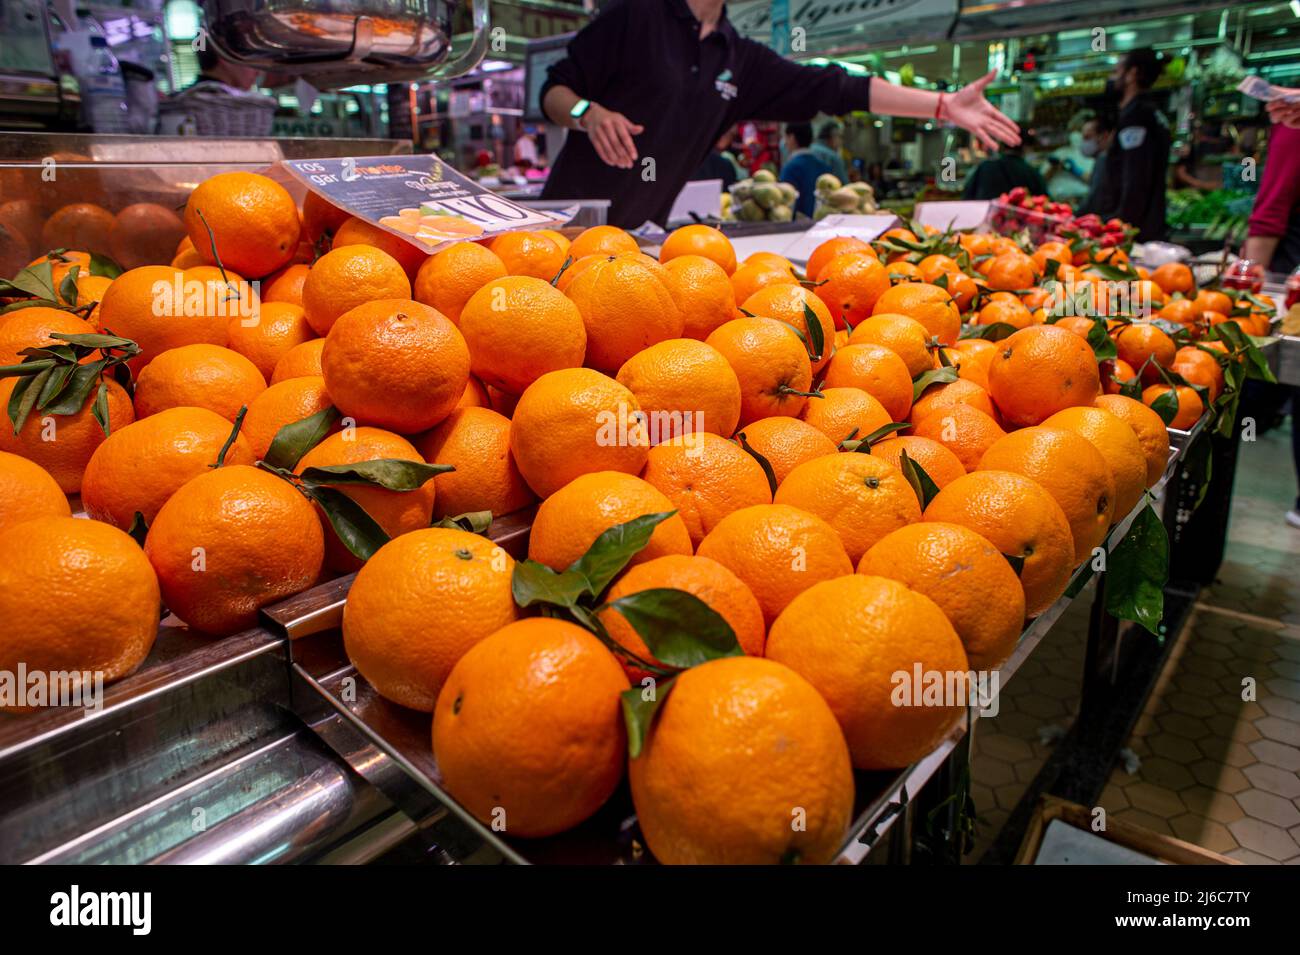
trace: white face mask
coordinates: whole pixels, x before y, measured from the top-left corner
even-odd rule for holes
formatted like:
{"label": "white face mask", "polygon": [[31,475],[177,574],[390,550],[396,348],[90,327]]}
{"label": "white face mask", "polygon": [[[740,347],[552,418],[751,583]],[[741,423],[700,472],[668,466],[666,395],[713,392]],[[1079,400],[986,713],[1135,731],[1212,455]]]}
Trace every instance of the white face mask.
{"label": "white face mask", "polygon": [[1095,157],[1099,151],[1099,143],[1094,139],[1085,139],[1079,145],[1079,150],[1082,155],[1086,157]]}

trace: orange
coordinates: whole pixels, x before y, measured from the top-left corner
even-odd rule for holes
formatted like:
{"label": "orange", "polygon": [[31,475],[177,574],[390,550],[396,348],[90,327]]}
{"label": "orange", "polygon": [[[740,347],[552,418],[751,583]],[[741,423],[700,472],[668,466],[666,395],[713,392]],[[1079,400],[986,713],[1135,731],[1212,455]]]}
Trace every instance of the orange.
{"label": "orange", "polygon": [[1070,430],[1088,439],[1099,450],[1109,466],[1116,490],[1114,515],[1117,520],[1125,517],[1142,498],[1147,470],[1146,458],[1135,432],[1122,419],[1097,407],[1064,409],[1043,422],[1046,427]]}
{"label": "orange", "polygon": [[760,251],[749,254],[738,264],[745,265],[760,262],[794,271],[794,263],[789,259],[776,253],[765,251]]}
{"label": "orange", "polygon": [[230,349],[208,344],[194,344],[168,350],[162,353],[140,372],[135,394],[136,417],[143,418],[167,409],[185,406],[206,408],[231,421],[267,387],[261,372],[249,359]]}
{"label": "orange", "polygon": [[442,782],[449,793],[474,816],[513,837],[540,837],[567,830],[592,815],[609,798],[623,777],[627,743],[619,696],[629,684],[613,655],[589,631],[559,619],[533,618],[515,622],[484,638],[464,653],[447,678],[434,713],[432,740]]}
{"label": "orange", "polygon": [[737,269],[736,253],[729,239],[719,229],[701,224],[693,224],[678,228],[668,235],[660,248],[659,261],[664,264],[682,255],[700,255],[715,261],[730,277]]}
{"label": "orange", "polygon": [[80,202],[61,207],[46,220],[41,233],[41,247],[45,249],[76,249],[108,256],[112,252],[110,238],[114,221],[113,214],[99,205],[85,202]]}
{"label": "orange", "polygon": [[1097,359],[1088,343],[1070,331],[1050,325],[1041,325],[1020,330],[998,343],[998,351],[990,366],[988,376],[990,396],[1004,419],[1015,428],[1039,423],[1063,408],[1091,405],[1101,388]]}
{"label": "orange", "polygon": [[632,392],[647,417],[648,436],[652,445],[689,432],[709,432],[725,436],[734,433],[741,409],[741,388],[737,376],[720,352],[704,342],[679,337],[651,345],[628,359],[618,371],[617,380]]}
{"label": "orange", "polygon": [[434,481],[437,494],[433,515],[435,519],[477,511],[491,511],[494,517],[515,512],[531,504],[536,499],[520,474],[509,447],[510,420],[486,407],[460,407],[436,427],[415,439],[415,446],[429,463],[452,465],[456,470],[438,475]]}
{"label": "orange", "polygon": [[714,330],[705,342],[721,353],[735,373],[740,383],[742,400],[739,424],[743,426],[757,419],[774,415],[797,415],[804,407],[812,380],[811,366],[806,348],[792,329],[777,320],[763,317],[733,319]]}
{"label": "orange", "polygon": [[93,326],[65,310],[42,306],[31,306],[15,310],[0,316],[0,365],[22,364],[26,356],[20,354],[23,349],[41,347],[58,343],[52,334],[80,335],[95,334]]}
{"label": "orange", "polygon": [[255,459],[263,459],[281,428],[309,417],[331,406],[331,400],[326,391],[323,377],[318,375],[289,378],[271,385],[250,402],[240,435],[247,440]]}
{"label": "orange", "polygon": [[917,267],[923,281],[933,284],[935,280],[943,276],[952,274],[960,271],[960,266],[952,257],[942,254],[931,254],[924,257],[917,263]]}
{"label": "orange", "polygon": [[381,547],[358,572],[348,594],[341,621],[345,652],[362,676],[386,699],[416,710],[431,712],[453,667],[466,652],[483,639],[519,617],[510,591],[515,561],[487,538],[456,529],[417,528]]}
{"label": "orange", "polygon": [[500,258],[509,275],[528,276],[549,282],[556,278],[566,259],[566,254],[554,240],[535,232],[504,232],[489,243],[489,249]]}
{"label": "orange", "polygon": [[1063,265],[1072,265],[1072,254],[1067,243],[1056,241],[1050,241],[1040,244],[1030,257],[1034,264],[1038,273],[1045,273],[1048,260],[1054,260]]}
{"label": "orange", "polygon": [[888,289],[875,303],[872,314],[901,314],[913,318],[925,327],[929,337],[936,338],[941,344],[952,345],[957,341],[960,331],[961,320],[959,311],[950,294],[941,287],[924,283],[907,283]]}
{"label": "orange", "polygon": [[965,467],[955,453],[937,441],[914,435],[893,435],[872,445],[869,453],[901,469],[903,452],[933,480],[936,486],[941,489],[966,473]]}
{"label": "orange", "polygon": [[1120,392],[1122,385],[1136,377],[1136,372],[1128,363],[1118,359],[1109,359],[1099,362],[1104,394],[1116,394]]}
{"label": "orange", "polygon": [[149,530],[144,550],[157,573],[165,605],[193,629],[216,635],[228,635],[255,625],[259,609],[310,588],[320,574],[324,550],[323,534],[312,506],[288,481],[247,465],[232,465],[202,473],[181,486],[162,506]]}
{"label": "orange", "polygon": [[914,379],[925,371],[933,367],[934,360],[928,347],[930,334],[926,327],[914,319],[904,315],[889,313],[881,313],[872,316],[857,326],[849,337],[849,344],[872,344],[882,346],[894,352],[904,361],[910,377]]}
{"label": "orange", "polygon": [[693,547],[697,545],[729,513],[751,505],[771,503],[772,495],[765,474],[755,458],[733,442],[711,433],[697,433],[661,443],[650,449],[642,478],[666,496],[686,524]]}
{"label": "orange", "polygon": [[772,416],[752,422],[744,427],[738,434],[737,441],[742,434],[747,444],[756,452],[766,458],[773,468],[778,485],[799,465],[814,458],[826,455],[834,455],[837,451],[837,445],[821,431],[799,419],[786,416]]}
{"label": "orange", "polygon": [[923,686],[911,687],[910,706],[896,703],[900,687],[896,673],[914,679],[914,672],[948,674],[968,671],[968,662],[959,637],[940,608],[929,598],[885,577],[855,574],[817,584],[796,597],[770,628],[766,656],[793,669],[819,690],[842,728],[854,768],[883,769],[906,767],[934,749],[963,717],[967,699],[942,701],[945,705],[921,705]]}
{"label": "orange", "polygon": [[[631,567],[617,579],[604,598],[605,604],[644,590],[661,588],[685,591],[697,597],[726,620],[731,627],[742,650],[752,656],[762,657],[766,633],[761,608],[747,586],[728,569],[708,558],[686,555],[667,555]],[[659,663],[632,625],[616,609],[606,609],[598,615],[613,641],[642,660]],[[653,675],[630,659],[615,653],[633,684]]]}
{"label": "orange", "polygon": [[861,388],[851,387],[831,387],[823,390],[819,399],[810,400],[800,414],[800,419],[811,425],[827,437],[836,447],[851,436],[855,439],[864,439],[892,420],[880,401]]}
{"label": "orange", "polygon": [[821,456],[799,464],[781,481],[773,503],[795,506],[820,517],[837,530],[849,559],[856,563],[876,541],[897,528],[921,520],[921,510],[916,494],[899,469],[883,459],[869,454],[845,453]]}
{"label": "orange", "polygon": [[80,266],[80,274],[88,273],[90,261],[90,254],[84,251],[68,250],[60,253],[48,252],[28,263],[28,267],[35,266],[48,261],[51,266],[52,279],[56,290],[74,265]]}
{"label": "orange", "polygon": [[959,524],[983,536],[1008,557],[1024,558],[1019,576],[1024,591],[1026,615],[1036,616],[1048,608],[1064,593],[1074,566],[1075,547],[1066,515],[1048,491],[1032,479],[1007,471],[981,470],[972,472],[948,485],[931,501],[924,514],[925,520]]}
{"label": "orange", "polygon": [[715,329],[736,316],[736,301],[734,292],[726,272],[713,260],[697,255],[681,255],[664,264],[664,268],[669,277],[668,289],[683,317],[683,336],[703,340]]}
{"label": "orange", "polygon": [[823,242],[813,250],[808,259],[805,272],[809,280],[818,281],[822,269],[832,260],[843,254],[860,253],[876,258],[876,253],[868,243],[858,238],[849,236],[836,236]]}
{"label": "orange", "polygon": [[302,307],[303,288],[311,267],[307,264],[295,263],[287,266],[272,274],[262,281],[260,289],[263,305],[275,302],[282,302]]}
{"label": "orange", "polygon": [[[199,407],[172,407],[136,421],[111,434],[93,453],[85,470],[81,491],[82,503],[88,515],[127,531],[137,513],[150,525],[167,499],[188,480],[213,468],[233,429],[230,421],[213,411]],[[253,464],[256,458],[247,438],[241,432],[228,449],[224,460],[227,465]]]}
{"label": "orange", "polygon": [[730,277],[737,302],[743,302],[761,289],[774,284],[797,285],[798,281],[792,271],[785,267],[762,261],[758,261],[739,266]]}
{"label": "orange", "polygon": [[1163,306],[1157,313],[1160,317],[1186,325],[1195,325],[1201,320],[1202,309],[1198,308],[1192,299],[1173,299]]}
{"label": "orange", "polygon": [[1202,311],[1211,311],[1230,316],[1233,308],[1233,301],[1226,293],[1217,290],[1201,289],[1193,300],[1196,308]]}
{"label": "orange", "polygon": [[[49,473],[65,493],[71,494],[80,491],[84,470],[94,451],[105,439],[105,432],[92,413],[97,388],[92,390],[86,403],[72,415],[52,415],[35,410],[29,415],[21,431],[16,434],[9,419],[0,424],[0,450],[19,455],[32,461]],[[107,390],[109,434],[132,423],[135,417],[130,398],[116,381],[104,379]],[[17,379],[0,379],[0,408],[7,408]]]}
{"label": "orange", "polygon": [[184,213],[186,231],[199,255],[210,264],[217,262],[212,253],[214,244],[221,263],[242,275],[259,278],[277,270],[291,261],[299,243],[300,223],[295,202],[284,187],[264,176],[245,172],[228,172],[215,175],[200,183],[189,196]]}
{"label": "orange", "polygon": [[400,264],[409,279],[413,281],[421,267],[430,257],[421,247],[370,222],[354,217],[349,217],[335,230],[330,249],[336,249],[348,246],[363,245],[378,249],[388,254]]}
{"label": "orange", "polygon": [[1175,395],[1177,411],[1174,417],[1166,426],[1171,429],[1189,430],[1199,419],[1204,412],[1204,405],[1200,396],[1193,388],[1181,385],[1173,386],[1162,384],[1149,385],[1143,390],[1142,399],[1146,405],[1153,406],[1155,401],[1163,395],[1173,391]]}
{"label": "orange", "polygon": [[548,283],[534,278],[512,276],[491,281],[471,296],[461,313],[459,326],[469,348],[473,373],[487,385],[518,396],[541,376],[561,369],[581,366],[586,352],[587,334],[582,315],[572,302]]}
{"label": "orange", "polygon": [[654,857],[663,864],[824,864],[832,861],[841,846],[853,812],[854,786],[848,750],[833,712],[809,682],[783,665],[751,656],[713,660],[682,673],[661,706],[639,757],[629,761],[629,778],[639,826]]}
{"label": "orange", "polygon": [[325,336],[340,316],[359,305],[386,299],[411,299],[410,283],[400,263],[386,252],[367,245],[349,245],[334,249],[322,256],[312,267],[304,283],[302,300],[307,320],[318,335]]}
{"label": "orange", "polygon": [[[1086,339],[1091,332],[1096,323],[1093,319],[1079,315],[1067,315],[1052,323],[1058,327],[1064,328]],[[992,302],[986,308],[1004,304],[1000,302]]]}
{"label": "orange", "polygon": [[859,574],[892,579],[933,601],[941,609],[962,642],[971,670],[997,669],[1010,655],[1024,627],[1025,605],[1023,588],[1007,560],[990,541],[964,526],[936,521],[926,521],[905,526],[888,534],[869,549],[857,568]]}
{"label": "orange", "polygon": [[1103,395],[1096,399],[1095,406],[1109,412],[1129,424],[1137,436],[1146,460],[1146,486],[1151,487],[1163,476],[1169,461],[1170,440],[1166,426],[1158,414],[1140,401],[1120,395]]}
{"label": "orange", "polygon": [[1224,389],[1224,377],[1223,370],[1214,356],[1194,346],[1185,346],[1178,349],[1171,365],[1172,370],[1193,385],[1205,387],[1208,391],[1211,403],[1217,399]]}
{"label": "orange", "polygon": [[[811,354],[821,354],[819,358],[811,363],[814,376],[829,362],[833,349],[835,326],[829,310],[817,296],[799,284],[783,284],[770,285],[756,292],[744,300],[741,308],[751,314],[783,321],[797,329],[806,339],[806,350]],[[822,332],[822,347],[818,353],[809,335],[807,311],[812,312]]]}
{"label": "orange", "polygon": [[[670,512],[675,510],[667,497],[647,482],[632,475],[614,471],[600,471],[579,476],[546,498],[538,508],[529,536],[528,557],[560,572],[579,559],[603,532],[614,526],[648,514]],[[673,514],[656,526],[646,547],[632,558],[633,565],[669,554],[691,554],[693,550],[689,533],[680,515]]]}
{"label": "orange", "polygon": [[228,321],[228,347],[249,359],[267,380],[272,376],[281,357],[295,346],[314,339],[316,335],[306,320],[304,311],[300,306],[288,303],[270,303],[262,302],[257,319],[245,319],[236,315]]}
{"label": "orange", "polygon": [[915,402],[911,410],[911,421],[918,423],[933,414],[943,412],[958,404],[964,404],[983,412],[996,420],[997,413],[986,391],[970,380],[958,378],[956,381],[934,385],[927,388]]}
{"label": "orange", "polygon": [[607,225],[599,225],[586,228],[573,239],[567,250],[567,255],[575,261],[589,255],[600,255],[637,254],[641,250],[635,239],[623,229]]}
{"label": "orange", "polygon": [[170,264],[173,268],[184,269],[205,265],[205,261],[193,246],[187,235],[183,240],[175,255],[170,260]]}
{"label": "orange", "polygon": [[19,455],[0,451],[0,532],[24,521],[44,517],[71,517],[68,500],[53,477],[37,464]]}
{"label": "orange", "polygon": [[571,240],[561,232],[555,229],[540,229],[537,234],[545,236],[555,242],[561,249],[567,255],[571,245]]}
{"label": "orange", "polygon": [[491,407],[491,402],[486,387],[476,378],[471,375],[457,407]]}
{"label": "orange", "polygon": [[1094,548],[1102,543],[1115,517],[1116,493],[1115,482],[1106,459],[1088,440],[1075,432],[1039,426],[1034,426],[1013,432],[995,442],[984,455],[979,466],[980,470],[1010,471],[1033,479],[1054,498],[1067,518],[1074,543],[1074,564],[1079,564],[1090,557]]}
{"label": "orange", "polygon": [[116,215],[109,233],[109,249],[112,257],[124,270],[144,265],[165,264],[171,261],[176,245],[187,232],[180,217],[171,209],[155,203],[141,202],[125,206]]}
{"label": "orange", "polygon": [[[828,307],[838,327],[855,326],[871,316],[876,304],[890,288],[890,280],[886,268],[874,257],[858,252],[849,252],[832,259],[822,267],[818,274],[818,285],[814,291]],[[899,309],[881,309],[895,313]]]}
{"label": "orange", "polygon": [[322,373],[322,358],[325,342],[325,338],[315,338],[294,346],[284,353],[277,362],[270,381],[273,385],[297,377],[319,377]]}
{"label": "orange", "polygon": [[818,582],[852,573],[852,565],[836,530],[819,517],[792,506],[772,503],[750,506],[733,512],[722,519],[702,540],[697,550],[698,556],[708,557],[724,565],[744,581],[758,600],[769,626],[795,597]]}
{"label": "orange", "polygon": [[497,255],[485,246],[474,242],[461,242],[448,247],[428,258],[420,267],[414,281],[413,299],[436,309],[457,324],[462,310],[473,294],[489,282],[503,278],[507,275],[506,265]]}
{"label": "orange", "polygon": [[998,423],[986,413],[966,404],[955,404],[940,414],[932,415],[915,424],[911,434],[935,441],[953,453],[967,471],[975,469],[986,450],[1006,433]]}
{"label": "orange", "polygon": [[[385,459],[425,462],[420,452],[408,441],[396,434],[377,428],[363,426],[331,434],[306,453],[297,464],[294,472],[300,475],[308,468],[336,466]],[[336,485],[338,490],[356,502],[378,525],[391,538],[428,526],[432,515],[436,491],[434,481],[430,479],[414,491],[397,491],[368,485],[348,484]],[[324,512],[319,512],[325,545],[325,565],[331,569],[346,572],[358,569],[362,563],[339,539]]]}
{"label": "orange", "polygon": [[989,300],[975,316],[974,324],[981,325],[1007,324],[1018,330],[1028,327],[1033,321],[1031,311],[1018,299]]}
{"label": "orange", "polygon": [[567,295],[581,314],[586,331],[586,365],[613,374],[637,352],[659,342],[680,337],[683,329],[683,319],[668,290],[649,269],[632,258],[611,257],[595,263],[569,285]]}
{"label": "orange", "polygon": [[1019,251],[1012,251],[1000,254],[988,263],[986,275],[988,287],[997,290],[1020,290],[1032,287],[1036,281],[1035,267],[1032,259]]}
{"label": "orange", "polygon": [[1186,264],[1175,262],[1169,262],[1156,268],[1151,274],[1151,279],[1167,294],[1181,293],[1185,295],[1193,295],[1195,288],[1194,276],[1190,268]]}
{"label": "orange", "polygon": [[510,445],[521,474],[537,496],[547,497],[581,475],[602,471],[619,471],[630,475],[639,473],[645,463],[649,446],[646,427],[636,397],[620,383],[591,369],[575,368],[550,372],[537,379],[519,399],[512,415]]}
{"label": "orange", "polygon": [[826,371],[824,383],[827,387],[855,387],[864,390],[879,400],[893,421],[907,420],[913,399],[913,385],[905,363],[896,353],[882,346],[870,344],[849,344],[834,355]]}
{"label": "orange", "polygon": [[1177,347],[1172,338],[1155,325],[1144,322],[1136,322],[1121,329],[1115,338],[1119,358],[1139,372],[1146,383],[1152,383],[1160,379],[1158,366],[1168,369],[1174,363]]}
{"label": "orange", "polygon": [[[125,533],[104,523],[65,516],[39,517],[0,532],[0,618],[7,622],[0,637],[0,669],[16,681],[20,665],[30,673],[91,672],[109,683],[133,672],[147,657],[158,631],[160,603],[158,580],[138,545]],[[48,705],[59,705],[58,699],[46,701]]]}
{"label": "orange", "polygon": [[456,407],[464,392],[470,373],[470,352],[456,326],[436,310],[409,299],[389,299],[362,304],[343,314],[329,331],[322,355],[322,373],[331,399],[343,414],[362,422],[406,434],[423,431],[443,420]]}
{"label": "orange", "polygon": [[351,217],[347,211],[334,205],[315,192],[308,191],[304,198],[302,209],[302,227],[306,238],[313,243],[319,243],[322,239],[331,240],[335,231]]}

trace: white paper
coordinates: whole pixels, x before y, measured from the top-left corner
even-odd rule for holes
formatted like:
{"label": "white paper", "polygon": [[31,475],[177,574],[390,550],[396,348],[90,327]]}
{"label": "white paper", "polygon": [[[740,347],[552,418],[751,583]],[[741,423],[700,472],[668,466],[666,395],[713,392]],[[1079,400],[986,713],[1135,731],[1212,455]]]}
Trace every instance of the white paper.
{"label": "white paper", "polygon": [[795,263],[804,263],[818,245],[833,237],[854,237],[869,242],[877,238],[886,231],[901,224],[899,218],[891,213],[869,215],[847,214],[831,214],[818,221],[807,231],[798,235],[782,249],[781,254]]}
{"label": "white paper", "polygon": [[922,226],[930,226],[943,231],[951,227],[955,229],[973,229],[981,225],[986,219],[990,205],[990,201],[970,200],[917,202],[912,218]]}
{"label": "white paper", "polygon": [[668,217],[668,222],[693,221],[692,213],[702,218],[720,219],[722,183],[720,179],[688,181],[675,199]]}

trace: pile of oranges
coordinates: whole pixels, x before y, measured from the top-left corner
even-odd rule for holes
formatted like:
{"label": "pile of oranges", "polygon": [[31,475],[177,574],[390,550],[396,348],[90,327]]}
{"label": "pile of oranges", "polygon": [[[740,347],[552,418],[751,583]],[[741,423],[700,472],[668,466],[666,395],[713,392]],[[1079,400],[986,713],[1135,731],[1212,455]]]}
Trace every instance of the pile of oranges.
{"label": "pile of oranges", "polygon": [[[449,246],[433,256],[310,195],[301,208],[270,178],[224,172],[193,190],[172,262],[95,275],[83,250],[43,255],[23,272],[31,301],[0,316],[1,400],[18,426],[0,429],[0,617],[33,622],[0,637],[0,668],[97,670],[113,680],[137,668],[150,650],[162,606],[194,629],[220,637],[254,625],[259,610],[333,575],[357,571],[342,619],[345,649],[359,672],[389,701],[432,714],[432,742],[446,790],[487,825],[520,838],[550,835],[582,823],[628,778],[646,845],[664,863],[828,862],[838,850],[854,808],[854,770],[903,767],[929,752],[963,717],[966,698],[898,704],[899,675],[993,670],[1009,656],[1026,622],[1060,599],[1073,573],[1166,470],[1169,423],[1186,426],[1224,389],[1224,367],[1245,357],[1220,325],[1264,332],[1265,319],[1219,291],[1196,291],[1181,266],[1134,274],[1156,309],[1140,315],[1057,316],[1049,282],[1076,281],[1094,306],[1123,251],[1093,257],[1050,242],[1029,253],[1007,238],[892,230],[875,243],[835,237],[816,249],[803,272],[772,252],[739,261],[727,237],[701,224],[675,230],[653,258],[620,228],[515,233]],[[535,506],[525,561],[517,561],[468,525]],[[71,518],[73,494],[91,520]]]}

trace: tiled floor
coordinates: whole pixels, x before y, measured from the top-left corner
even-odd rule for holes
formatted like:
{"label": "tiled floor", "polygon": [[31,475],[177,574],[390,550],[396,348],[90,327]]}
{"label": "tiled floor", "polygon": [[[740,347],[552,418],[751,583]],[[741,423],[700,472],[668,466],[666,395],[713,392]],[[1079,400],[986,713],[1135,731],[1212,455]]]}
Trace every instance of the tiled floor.
{"label": "tiled floor", "polygon": [[[1227,550],[1216,584],[1204,590],[1130,739],[1133,758],[1114,770],[1100,803],[1117,818],[1184,839],[1248,863],[1300,863],[1300,533],[1281,519],[1296,492],[1287,431],[1284,427],[1241,447]],[[974,861],[991,841],[1050,751],[1055,732],[1068,726],[1077,705],[1080,662],[1086,637],[1088,600],[1078,600],[1004,692],[999,717],[978,723],[973,752],[973,796],[980,819]],[[1253,697],[1242,688],[1246,678],[1253,680]]]}

